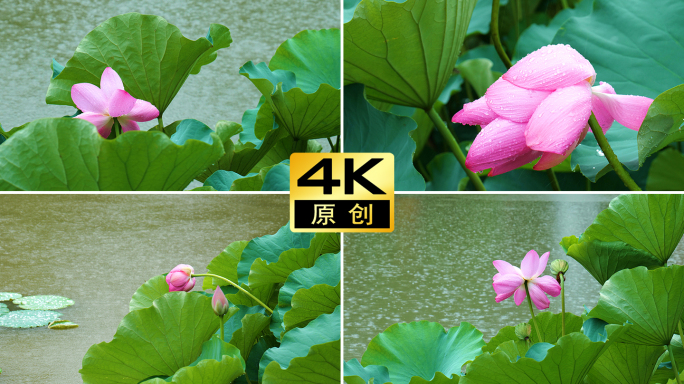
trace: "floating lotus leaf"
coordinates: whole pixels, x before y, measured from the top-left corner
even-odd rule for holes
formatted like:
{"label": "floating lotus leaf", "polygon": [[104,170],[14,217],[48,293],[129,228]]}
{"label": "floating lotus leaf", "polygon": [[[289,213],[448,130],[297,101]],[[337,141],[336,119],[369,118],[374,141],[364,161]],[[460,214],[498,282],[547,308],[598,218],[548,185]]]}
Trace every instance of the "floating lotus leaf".
{"label": "floating lotus leaf", "polygon": [[48,328],[51,329],[60,330],[78,328],[79,325],[72,322],[68,320],[55,320],[48,324]]}
{"label": "floating lotus leaf", "polygon": [[111,383],[129,383],[136,384],[148,378],[173,376],[177,371],[195,361],[202,351],[203,343],[211,337],[219,327],[219,322],[211,308],[211,298],[200,294],[183,292],[170,292],[155,300],[152,306],[128,313],[121,322],[111,342],[104,342],[91,346],[83,359],[83,366],[80,372],[84,383],[106,384]]}
{"label": "floating lotus leaf", "polygon": [[592,225],[588,227],[582,236],[582,241],[593,241],[597,240],[607,242],[621,241],[635,248],[649,252],[665,264],[679,243],[684,233],[684,195],[646,195],[626,194],[617,197],[611,201],[610,206],[599,214]]}
{"label": "floating lotus leaf", "polygon": [[657,96],[649,109],[646,117],[643,122],[638,134],[637,139],[639,146],[639,160],[642,165],[646,158],[660,149],[673,142],[678,141],[684,141],[684,133],[681,129],[684,121],[684,85],[679,85],[664,92]]}
{"label": "floating lotus leaf", "polygon": [[59,318],[62,314],[58,312],[39,310],[19,310],[17,311],[11,311],[10,313],[0,317],[0,327],[17,328],[31,328],[45,326],[51,322]]}
{"label": "floating lotus leaf", "polygon": [[165,275],[159,275],[150,279],[137,289],[133,295],[129,303],[129,312],[140,309],[150,307],[155,300],[160,297],[169,292],[169,287],[166,281]]}
{"label": "floating lotus leaf", "polygon": [[373,339],[364,353],[361,362],[362,366],[375,365],[387,367],[391,381],[395,384],[409,384],[415,376],[428,381],[433,380],[439,372],[447,378],[460,375],[462,366],[482,353],[482,349],[485,345],[482,334],[469,323],[464,322],[446,332],[440,324],[426,321],[394,324]]}
{"label": "floating lotus leaf", "polygon": [[232,41],[228,28],[219,24],[211,24],[207,36],[192,41],[183,36],[179,29],[158,16],[127,13],[107,20],[85,36],[63,70],[55,77],[51,79],[46,98],[48,104],[74,105],[70,92],[73,85],[79,83],[91,83],[99,86],[101,74],[107,66],[113,68],[121,77],[125,90],[135,98],[148,101],[157,107],[161,117],[189,75],[199,73],[201,67],[215,60],[217,50],[228,47]]}
{"label": "floating lotus leaf", "polygon": [[368,98],[424,109],[432,108],[451,76],[468,28],[469,22],[477,0],[408,0],[402,3],[379,0],[363,0],[356,8],[353,19],[344,25],[344,69],[345,83],[365,83]]}
{"label": "floating lotus leaf", "polygon": [[223,146],[218,137],[212,133],[213,141],[212,145],[196,140],[188,140],[180,145],[173,142],[164,134],[159,132],[131,131],[112,140],[105,140],[97,132],[92,124],[81,119],[61,118],[49,118],[34,121],[12,137],[0,147],[0,190],[61,190],[182,190],[200,173],[224,154]]}
{"label": "floating lotus leaf", "polygon": [[578,384],[583,383],[584,378],[598,358],[611,343],[593,342],[582,333],[575,332],[560,338],[556,345],[547,350],[544,357],[542,352],[536,356],[541,362],[529,357],[523,357],[513,362],[510,355],[500,350],[493,353],[487,352],[478,357],[469,365],[465,376],[461,378],[460,384],[494,384],[505,383],[528,384]]}
{"label": "floating lotus leaf", "polygon": [[21,294],[17,293],[4,292],[0,292],[0,301],[7,301],[19,298],[23,297],[22,296]]}
{"label": "floating lotus leaf", "polygon": [[367,101],[364,95],[364,86],[360,84],[345,85],[345,132],[354,132],[344,136],[344,147],[347,152],[386,152],[394,154],[394,176],[396,189],[404,191],[417,190],[424,190],[425,182],[423,178],[413,165],[413,157],[416,150],[416,144],[410,136],[410,132],[415,132],[417,125],[413,119],[378,110]]}
{"label": "floating lotus leaf", "polygon": [[65,297],[52,295],[37,295],[35,296],[27,296],[13,300],[13,304],[18,305],[20,308],[28,310],[54,310],[68,307],[74,304],[74,301]]}
{"label": "floating lotus leaf", "polygon": [[644,266],[649,267],[662,266],[663,262],[648,252],[634,247],[621,241],[605,242],[597,240],[591,241],[584,241],[574,236],[564,237],[560,244],[568,255],[572,257],[577,261],[602,285],[615,273],[621,270]]}
{"label": "floating lotus leaf", "polygon": [[[266,101],[260,109],[268,104],[275,118],[275,122],[297,140],[304,140],[329,137],[339,135],[340,129],[340,66],[340,32],[337,28],[317,31],[309,30],[300,32],[291,39],[287,40],[279,47],[267,67],[264,63],[254,64],[250,61],[240,69],[240,73],[249,78],[264,96]],[[261,139],[264,132],[272,130],[273,124],[266,119],[263,124],[257,124],[255,131],[256,137]]]}
{"label": "floating lotus leaf", "polygon": [[[601,288],[599,300],[595,308],[588,315],[610,323],[606,328],[610,338],[611,329],[617,328],[627,328],[618,341],[642,345],[661,346],[669,344],[673,336],[677,331],[677,325],[684,312],[684,266],[675,265],[649,270],[645,267],[639,267],[620,271],[614,274]],[[626,327],[622,324],[630,324]]]}
{"label": "floating lotus leaf", "polygon": [[[339,305],[332,314],[325,314],[310,322],[306,327],[293,329],[283,336],[280,346],[268,349],[264,354],[259,365],[259,381],[266,380],[265,370],[280,372],[284,370],[291,372],[315,371],[314,379],[319,375],[327,383],[329,378],[335,378],[339,383],[340,373],[340,358],[339,343],[341,331],[341,310]],[[270,373],[267,377],[272,377]]]}
{"label": "floating lotus leaf", "polygon": [[8,314],[10,312],[6,304],[2,303],[0,303],[0,316],[2,316]]}
{"label": "floating lotus leaf", "polygon": [[348,384],[366,384],[371,382],[375,384],[381,384],[390,383],[389,373],[387,367],[374,365],[362,366],[358,359],[352,359],[344,363],[344,381]]}

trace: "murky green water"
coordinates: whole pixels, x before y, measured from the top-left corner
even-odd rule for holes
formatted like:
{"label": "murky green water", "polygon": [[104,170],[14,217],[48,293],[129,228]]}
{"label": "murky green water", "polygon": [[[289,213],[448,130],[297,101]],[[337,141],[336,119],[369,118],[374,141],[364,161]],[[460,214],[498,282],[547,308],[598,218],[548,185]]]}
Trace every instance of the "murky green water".
{"label": "murky green water", "polygon": [[[193,40],[205,36],[211,23],[223,24],[230,29],[233,42],[229,48],[220,50],[216,62],[202,68],[200,74],[190,76],[165,113],[163,121],[167,124],[183,118],[195,118],[213,128],[218,120],[241,121],[243,111],[256,107],[260,94],[248,79],[238,74],[239,67],[251,60],[256,62],[267,61],[282,42],[304,29],[340,28],[340,4],[339,0],[127,0],[114,1],[92,0],[0,0],[0,118],[0,122],[6,130],[39,118],[63,116],[75,112],[71,107],[45,105],[45,96],[51,75],[50,65],[52,57],[63,64],[70,58],[81,39],[90,31],[110,17],[129,12],[160,15],[178,27],[185,36]],[[156,123],[151,122],[140,124],[144,130]]]}
{"label": "murky green water", "polygon": [[[570,265],[566,287],[566,310],[579,314],[583,311],[583,305],[594,306],[598,299],[600,286],[583,267],[566,255],[558,244],[563,236],[578,235],[588,227],[600,211],[606,208],[613,195],[456,195],[444,196],[432,195],[397,195],[395,210],[395,231],[390,234],[344,234],[344,359],[360,358],[371,339],[394,323],[424,320],[438,322],[446,328],[457,326],[463,321],[469,322],[484,333],[486,341],[494,335],[500,327],[529,320],[530,315],[527,306],[516,307],[512,298],[497,305],[491,283],[496,270],[492,265],[493,260],[504,259],[517,266],[530,248],[542,253],[551,250],[551,258],[568,258]],[[684,248],[681,244],[670,261],[684,263]],[[552,299],[551,312],[560,312],[560,299]]]}
{"label": "murky green water", "polygon": [[74,306],[61,310],[63,317],[80,325],[78,329],[66,330],[0,328],[0,383],[81,383],[79,371],[83,356],[92,344],[111,340],[121,319],[128,313],[128,304],[133,293],[149,278],[168,271],[179,263],[192,264],[199,272],[231,242],[274,233],[289,220],[289,195],[2,195],[0,199],[0,291],[18,292],[25,295],[50,294],[66,296],[76,301]]}

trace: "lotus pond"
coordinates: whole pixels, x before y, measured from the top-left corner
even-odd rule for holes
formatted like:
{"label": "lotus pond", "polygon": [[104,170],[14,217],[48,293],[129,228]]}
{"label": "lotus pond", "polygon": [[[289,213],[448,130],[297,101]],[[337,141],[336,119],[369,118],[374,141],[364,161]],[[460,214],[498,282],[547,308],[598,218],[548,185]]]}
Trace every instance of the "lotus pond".
{"label": "lotus pond", "polygon": [[[335,234],[291,234],[288,229],[289,200],[283,195],[238,196],[70,195],[33,196],[15,195],[1,198],[4,209],[0,218],[6,228],[0,256],[1,291],[20,292],[26,295],[60,295],[73,299],[73,305],[56,311],[64,318],[80,325],[75,329],[56,330],[45,327],[22,329],[0,327],[2,379],[15,383],[53,382],[68,383],[116,383],[160,382],[195,383],[213,376],[219,383],[276,382],[287,375],[298,374],[315,360],[317,379],[309,382],[339,382],[340,340],[339,284],[340,276],[339,237]],[[171,292],[165,277],[178,263],[194,266],[192,291]],[[218,285],[229,303],[224,310],[224,340],[220,339],[220,320],[212,310],[212,293]],[[206,273],[227,277],[247,293],[240,293],[220,278],[201,277]],[[10,303],[11,314],[24,311]],[[136,336],[125,330],[136,329]]]}
{"label": "lotus pond", "polygon": [[496,191],[577,190],[684,190],[681,124],[684,104],[684,28],[676,15],[684,13],[684,3],[676,0],[344,0],[345,152],[392,152],[395,157],[395,190],[414,191],[492,190]]}
{"label": "lotus pond", "polygon": [[[287,3],[266,0],[223,2],[120,2],[104,9],[91,2],[77,1],[61,4],[36,1],[3,7],[3,66],[12,70],[0,82],[4,89],[15,89],[3,95],[4,110],[0,135],[0,190],[180,190],[199,187],[205,190],[287,190],[288,158],[293,151],[338,151],[340,70],[339,65],[339,2],[301,0]],[[98,87],[106,97],[86,103],[71,94],[76,84]],[[122,97],[112,98],[103,75],[108,67],[121,79],[112,83]]]}
{"label": "lotus pond", "polygon": [[[461,382],[466,383],[675,383],[674,366],[683,371],[679,324],[684,306],[682,295],[684,248],[679,244],[684,231],[682,195],[572,195],[420,196],[397,196],[395,233],[389,234],[349,234],[345,236],[345,382],[354,384],[373,379],[375,383]],[[496,268],[491,262],[502,259],[525,272],[530,248],[542,255],[543,275],[555,282],[552,259],[567,260],[563,296],[559,288],[547,290],[552,297],[533,293],[534,321],[525,295],[493,289],[492,278],[502,279],[501,261]],[[543,296],[551,300],[549,309],[545,308]],[[550,251],[549,268],[543,258]],[[529,285],[540,284],[532,275]],[[566,314],[563,325],[563,300]]]}

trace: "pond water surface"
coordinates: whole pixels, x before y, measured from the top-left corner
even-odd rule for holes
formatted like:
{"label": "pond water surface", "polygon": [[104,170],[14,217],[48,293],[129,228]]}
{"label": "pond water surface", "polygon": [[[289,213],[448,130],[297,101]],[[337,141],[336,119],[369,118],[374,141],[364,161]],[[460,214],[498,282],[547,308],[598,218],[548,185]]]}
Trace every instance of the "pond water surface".
{"label": "pond water surface", "polygon": [[[551,251],[550,261],[559,257],[570,261],[566,289],[566,310],[580,315],[584,305],[594,306],[598,300],[600,286],[582,266],[564,253],[559,243],[564,236],[579,235],[591,224],[598,213],[607,207],[613,195],[405,195],[396,197],[395,214],[395,232],[387,234],[344,234],[344,360],[361,357],[371,339],[394,323],[427,320],[439,323],[447,329],[468,321],[484,333],[485,340],[490,340],[502,326],[528,321],[530,317],[526,304],[517,307],[512,299],[496,304],[491,277],[497,272],[491,262],[500,258],[518,266],[528,251],[533,248],[540,254]],[[669,262],[684,263],[684,247],[680,245]],[[561,301],[552,297],[550,311],[560,313]]]}
{"label": "pond water surface", "polygon": [[[158,15],[179,28],[183,35],[192,40],[205,36],[212,22],[229,27],[233,41],[230,47],[219,51],[217,60],[204,67],[198,75],[190,75],[164,115],[164,124],[187,118],[194,118],[213,128],[219,119],[240,122],[244,111],[256,107],[260,94],[248,79],[238,74],[239,68],[250,60],[255,62],[268,61],[281,43],[305,29],[340,28],[340,4],[338,0],[153,0],[0,0],[0,124],[7,130],[38,118],[70,115],[75,112],[73,107],[46,105],[45,96],[52,73],[50,66],[52,57],[64,65],[85,35],[110,17],[129,12]],[[155,125],[155,121],[140,124],[145,129]]]}
{"label": "pond water surface", "polygon": [[[283,195],[8,195],[0,196],[0,292],[16,292],[28,295],[48,294],[65,296],[74,300],[76,305],[57,311],[63,314],[62,318],[80,324],[79,328],[67,330],[0,328],[0,383],[81,383],[79,371],[84,354],[92,344],[111,340],[121,319],[127,314],[130,297],[147,279],[169,271],[179,263],[191,264],[197,272],[204,272],[208,263],[232,242],[274,233],[289,220],[289,196]],[[196,285],[201,288],[201,278]]]}

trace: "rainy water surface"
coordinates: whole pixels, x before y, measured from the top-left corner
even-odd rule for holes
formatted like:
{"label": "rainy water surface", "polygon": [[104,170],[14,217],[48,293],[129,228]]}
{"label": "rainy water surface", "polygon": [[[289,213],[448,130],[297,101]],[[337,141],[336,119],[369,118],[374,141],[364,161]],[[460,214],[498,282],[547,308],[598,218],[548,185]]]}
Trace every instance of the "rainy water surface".
{"label": "rainy water surface", "polygon": [[[569,260],[566,302],[566,310],[581,315],[584,305],[595,306],[600,286],[582,266],[565,255],[559,244],[563,236],[578,235],[590,225],[598,213],[607,207],[614,195],[421,195],[404,195],[396,197],[395,216],[395,232],[388,234],[344,234],[344,359],[360,358],[371,339],[394,323],[427,320],[439,323],[447,329],[467,321],[483,332],[486,340],[494,336],[499,328],[529,320],[530,316],[527,306],[516,307],[512,299],[496,304],[491,282],[496,271],[492,264],[493,260],[502,259],[518,265],[528,251],[551,252],[551,259],[562,258]],[[680,264],[684,261],[684,246],[680,245],[670,260]],[[551,312],[560,312],[560,299],[552,299]]]}
{"label": "rainy water surface", "polygon": [[91,345],[111,340],[121,319],[127,314],[130,297],[147,279],[166,272],[180,263],[190,264],[199,272],[231,242],[274,233],[289,220],[289,197],[285,195],[0,195],[0,226],[2,233],[0,244],[0,292],[16,292],[28,295],[48,294],[65,296],[74,300],[76,305],[60,310],[63,318],[79,324],[79,328],[68,330],[51,330],[46,328],[22,329],[0,328],[0,382],[17,384],[50,383],[81,383],[79,371],[84,354]]}
{"label": "rainy water surface", "polygon": [[[165,125],[179,119],[194,118],[213,128],[218,120],[240,121],[244,111],[256,107],[260,94],[248,79],[238,74],[239,68],[249,61],[260,62],[269,60],[281,43],[304,29],[340,28],[340,2],[336,0],[121,0],[114,1],[95,0],[0,0],[0,91],[0,124],[7,130],[38,118],[70,115],[75,112],[74,107],[45,105],[45,97],[51,75],[50,63],[53,57],[62,65],[71,58],[82,37],[110,17],[129,12],[159,15],[178,28],[187,37],[192,40],[205,36],[212,22],[229,27],[233,41],[230,47],[219,51],[217,60],[202,68],[198,75],[191,75],[164,114]],[[145,129],[155,125],[155,121],[140,124]]]}

